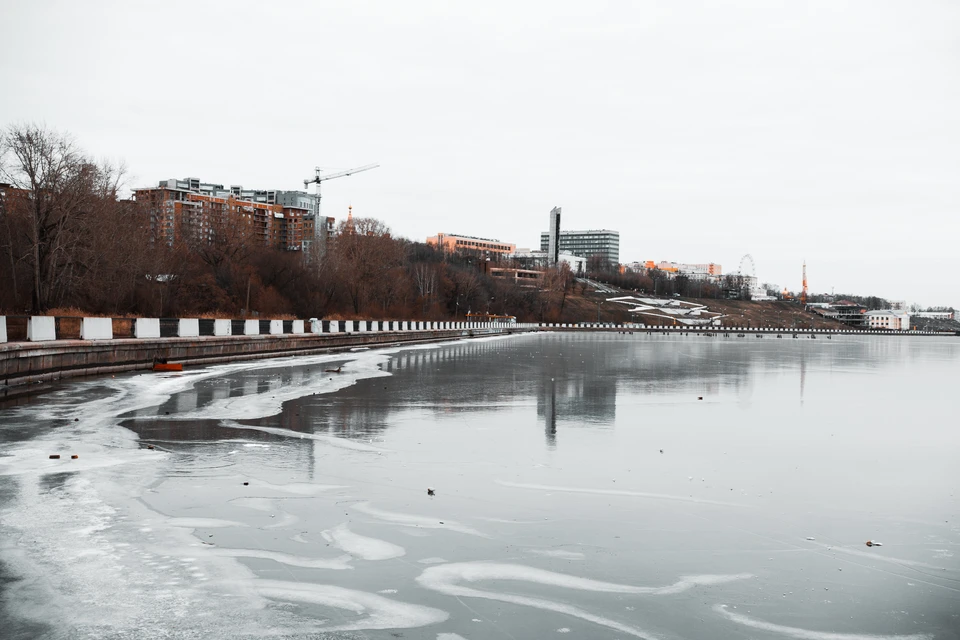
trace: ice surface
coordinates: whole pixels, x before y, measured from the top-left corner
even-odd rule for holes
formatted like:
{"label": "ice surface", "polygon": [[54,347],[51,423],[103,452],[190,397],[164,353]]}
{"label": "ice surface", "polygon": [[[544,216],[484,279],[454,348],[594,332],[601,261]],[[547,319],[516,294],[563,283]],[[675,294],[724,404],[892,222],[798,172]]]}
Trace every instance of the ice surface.
{"label": "ice surface", "polygon": [[563,550],[559,549],[530,549],[529,552],[542,556],[570,560],[581,560],[585,557],[583,553]]}
{"label": "ice surface", "polygon": [[897,635],[882,635],[851,633],[840,633],[824,632],[780,625],[763,621],[738,613],[732,612],[724,603],[713,606],[714,610],[734,622],[751,628],[780,634],[803,640],[931,640],[934,636],[925,634]]}
{"label": "ice surface", "polygon": [[360,619],[323,627],[326,631],[339,631],[385,629],[402,629],[418,627],[442,622],[448,619],[449,613],[434,608],[392,600],[376,594],[344,588],[338,586],[267,580],[256,581],[256,589],[259,594],[270,599],[291,602],[300,602],[331,607],[366,615]]}
{"label": "ice surface", "polygon": [[188,528],[192,529],[203,528],[244,527],[248,526],[240,522],[220,519],[208,518],[192,518],[180,517],[178,518],[170,518],[168,522],[171,526]]}
{"label": "ice surface", "polygon": [[206,552],[210,554],[223,557],[238,557],[255,558],[271,560],[286,565],[305,568],[345,570],[354,568],[349,565],[351,558],[348,554],[334,558],[309,558],[271,551],[255,549],[245,549],[210,547]]}
{"label": "ice surface", "polygon": [[476,597],[522,605],[569,615],[634,636],[651,640],[655,637],[645,630],[608,618],[594,614],[574,606],[540,598],[477,589],[458,584],[462,582],[475,582],[489,580],[515,580],[585,591],[643,595],[667,595],[680,593],[696,586],[706,586],[720,584],[752,577],[748,574],[688,576],[673,584],[662,587],[640,587],[600,581],[563,574],[515,564],[479,562],[467,562],[428,567],[416,580],[423,587],[455,597]]}
{"label": "ice surface", "polygon": [[243,424],[232,420],[221,421],[219,426],[227,428],[253,430],[293,438],[315,440],[339,448],[369,452],[385,452],[385,449],[353,440],[321,434],[302,432],[286,429]]}
{"label": "ice surface", "polygon": [[391,559],[405,555],[404,548],[386,541],[359,535],[349,530],[348,525],[344,523],[330,530],[326,530],[322,534],[325,539],[352,556],[371,561]]}
{"label": "ice surface", "polygon": [[452,530],[461,533],[483,537],[490,537],[472,528],[451,520],[432,518],[402,513],[386,511],[372,507],[369,502],[364,502],[353,505],[354,509],[383,521],[390,522],[408,527]]}
{"label": "ice surface", "polygon": [[497,480],[498,485],[513,488],[554,492],[560,492],[617,496],[656,499],[724,506],[741,507],[749,506],[743,504],[684,496],[620,490],[588,488],[519,483],[509,481]]}

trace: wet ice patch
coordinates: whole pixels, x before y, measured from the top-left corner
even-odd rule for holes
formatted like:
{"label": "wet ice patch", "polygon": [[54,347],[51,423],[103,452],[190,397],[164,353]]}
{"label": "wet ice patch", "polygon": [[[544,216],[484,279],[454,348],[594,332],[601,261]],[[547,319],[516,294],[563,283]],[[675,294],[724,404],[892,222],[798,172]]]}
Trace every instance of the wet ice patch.
{"label": "wet ice patch", "polygon": [[386,541],[357,534],[351,531],[345,523],[332,529],[322,532],[323,537],[329,542],[352,556],[371,561],[384,560],[403,556],[406,552],[404,548]]}
{"label": "wet ice patch", "polygon": [[386,511],[372,507],[368,501],[352,506],[356,510],[380,520],[408,527],[436,529],[444,529],[481,537],[490,537],[472,528],[454,521],[438,518],[432,518],[410,514]]}
{"label": "wet ice patch", "polygon": [[[278,377],[262,379],[264,389],[257,385],[255,391],[241,395],[216,398],[201,407],[189,408],[179,411],[170,419],[235,419],[257,419],[281,414],[283,403],[322,393],[333,393],[355,384],[358,380],[392,375],[379,367],[391,357],[386,353],[380,352],[350,354],[347,358],[347,367],[340,373],[332,376],[324,372],[307,372],[300,362],[296,368],[304,374],[296,380],[284,379]],[[284,366],[292,366],[289,360]]]}
{"label": "wet ice patch", "polygon": [[269,512],[275,510],[274,500],[265,498],[236,498],[229,501],[232,504],[242,507],[264,512]]}
{"label": "wet ice patch", "polygon": [[439,633],[436,640],[468,640],[461,635],[454,633]]}
{"label": "wet ice patch", "polygon": [[350,450],[382,453],[388,450],[365,443],[329,435],[302,432],[286,429],[244,424],[231,420],[224,420],[219,423],[221,427],[237,429],[253,430],[291,438],[315,440],[336,447]]}
{"label": "wet ice patch", "polygon": [[583,553],[557,549],[532,549],[528,552],[547,557],[570,560],[581,560],[586,557]]}
{"label": "wet ice patch", "polygon": [[571,487],[521,483],[499,480],[495,480],[498,485],[512,488],[556,492],[617,496],[665,500],[722,506],[743,507],[748,506],[744,504],[698,498],[696,497],[620,490]]}
{"label": "wet ice patch", "polygon": [[495,600],[537,608],[572,616],[637,637],[652,640],[653,636],[641,629],[615,620],[597,615],[574,606],[540,598],[478,589],[461,584],[494,580],[498,581],[512,580],[585,591],[622,594],[645,595],[671,595],[681,593],[695,587],[721,584],[753,577],[749,574],[685,576],[673,584],[660,587],[641,587],[601,581],[548,571],[516,564],[477,562],[467,562],[428,567],[416,580],[422,587],[455,597],[474,597]]}
{"label": "wet ice patch", "polygon": [[343,485],[329,485],[323,484],[301,483],[273,484],[263,481],[254,481],[251,486],[265,488],[281,492],[302,496],[312,496],[327,491],[338,489],[347,488]]}
{"label": "wet ice patch", "polygon": [[281,564],[303,568],[344,570],[353,569],[350,565],[351,557],[347,555],[331,558],[309,558],[278,552],[255,549],[223,548],[218,547],[209,549],[207,553],[217,556],[239,558],[253,558],[270,560]]}
{"label": "wet ice patch", "polygon": [[920,567],[941,571],[944,567],[931,564],[920,561],[913,560],[889,556],[878,551],[868,551],[856,548],[828,545],[817,542],[815,544],[831,552],[835,552],[867,558],[873,560],[906,566],[916,567]]}
{"label": "wet ice patch", "polygon": [[274,600],[320,605],[353,612],[362,617],[339,624],[319,627],[326,631],[344,631],[386,629],[407,629],[443,622],[449,617],[449,613],[434,608],[392,600],[376,594],[344,588],[339,586],[268,580],[260,580],[255,583],[256,591],[264,597]]}
{"label": "wet ice patch", "polygon": [[166,521],[170,526],[194,529],[203,528],[247,527],[247,525],[239,522],[221,519],[207,518],[198,518],[179,517],[175,518],[170,518]]}
{"label": "wet ice patch", "polygon": [[726,604],[717,604],[713,609],[731,621],[751,628],[780,634],[803,640],[931,640],[934,636],[926,634],[896,635],[886,635],[824,632],[780,625],[768,622],[730,611]]}

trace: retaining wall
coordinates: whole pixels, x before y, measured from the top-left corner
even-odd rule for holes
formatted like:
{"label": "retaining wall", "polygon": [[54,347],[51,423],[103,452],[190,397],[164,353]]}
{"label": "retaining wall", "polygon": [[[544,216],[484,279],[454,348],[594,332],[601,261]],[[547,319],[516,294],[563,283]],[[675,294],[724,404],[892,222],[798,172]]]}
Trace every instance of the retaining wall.
{"label": "retaining wall", "polygon": [[459,339],[468,335],[493,335],[513,331],[503,328],[489,328],[470,332],[462,330],[426,331],[405,334],[382,332],[322,334],[271,335],[216,337],[133,339],[120,339],[98,341],[62,340],[40,344],[25,342],[0,344],[0,397],[4,396],[11,387],[30,383],[84,375],[93,375],[141,369],[151,369],[155,358],[195,365],[249,359],[267,358],[288,355],[304,355],[334,352],[360,346],[374,346]]}

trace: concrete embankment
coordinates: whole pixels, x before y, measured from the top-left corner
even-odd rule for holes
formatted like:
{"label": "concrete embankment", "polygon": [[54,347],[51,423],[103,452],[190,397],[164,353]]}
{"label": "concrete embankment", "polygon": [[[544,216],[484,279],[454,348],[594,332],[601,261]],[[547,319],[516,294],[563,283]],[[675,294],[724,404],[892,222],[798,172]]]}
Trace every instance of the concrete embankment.
{"label": "concrete embankment", "polygon": [[0,399],[29,384],[76,376],[105,374],[152,368],[155,358],[196,365],[286,356],[332,353],[358,347],[380,347],[505,334],[531,329],[473,328],[394,332],[173,338],[92,340],[59,340],[39,343],[23,342],[0,344]]}

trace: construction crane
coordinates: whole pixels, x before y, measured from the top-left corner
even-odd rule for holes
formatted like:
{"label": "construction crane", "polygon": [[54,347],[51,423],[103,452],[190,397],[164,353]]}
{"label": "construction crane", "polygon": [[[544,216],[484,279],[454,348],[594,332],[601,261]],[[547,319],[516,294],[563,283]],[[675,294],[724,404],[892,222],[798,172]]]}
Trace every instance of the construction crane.
{"label": "construction crane", "polygon": [[802,289],[800,301],[801,305],[806,305],[807,301],[808,293],[808,287],[806,271],[806,265],[805,260],[803,264],[802,281]]}
{"label": "construction crane", "polygon": [[321,183],[328,180],[348,176],[379,167],[379,164],[372,164],[331,174],[323,174],[318,166],[315,169],[315,177],[303,180],[305,188],[310,184],[316,183],[315,229],[319,230],[322,224],[321,215]]}

